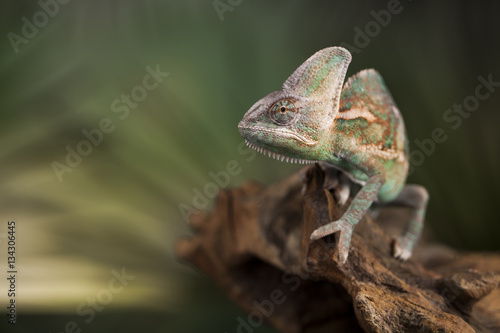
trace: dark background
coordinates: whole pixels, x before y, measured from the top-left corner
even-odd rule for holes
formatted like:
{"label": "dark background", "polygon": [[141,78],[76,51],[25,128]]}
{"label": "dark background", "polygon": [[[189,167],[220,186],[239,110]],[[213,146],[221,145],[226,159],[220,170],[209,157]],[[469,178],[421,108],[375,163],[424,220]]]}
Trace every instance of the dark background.
{"label": "dark background", "polygon": [[[499,251],[500,123],[500,86],[458,125],[443,118],[448,109],[474,95],[480,76],[500,82],[500,48],[499,2],[401,1],[398,14],[391,15],[389,24],[379,25],[370,11],[387,10],[388,1],[242,1],[219,16],[212,1],[71,1],[59,7],[58,12],[16,51],[7,37],[10,32],[22,36],[23,16],[31,22],[41,7],[36,1],[6,1],[0,4],[1,51],[0,56],[0,206],[1,266],[5,273],[7,220],[17,221],[18,298],[18,325],[8,327],[4,309],[0,325],[16,332],[63,332],[67,322],[74,321],[83,332],[139,331],[160,332],[236,332],[238,316],[244,316],[207,277],[175,260],[173,250],[176,238],[190,233],[178,205],[193,206],[194,191],[213,181],[208,173],[224,170],[228,161],[237,160],[242,171],[231,177],[229,186],[236,186],[251,178],[269,184],[300,168],[258,155],[251,163],[237,150],[241,141],[236,124],[255,101],[279,87],[292,71],[313,53],[325,47],[349,44],[356,47],[356,32],[372,26],[371,36],[354,56],[347,76],[365,68],[375,68],[382,74],[405,119],[412,150],[421,150],[414,140],[429,141],[433,130],[441,127],[447,138],[422,159],[413,160],[415,169],[408,181],[426,186],[431,197],[426,224],[437,240],[463,250]],[[102,118],[110,118],[115,127],[82,161],[59,181],[52,167],[53,162],[65,163],[67,145],[75,149],[85,137],[81,131],[97,128]],[[113,101],[142,83],[147,69],[157,67],[170,74],[121,120],[111,107]],[[88,322],[77,311],[78,306],[106,290],[114,269],[136,277]],[[8,301],[6,280],[2,278],[0,294],[3,310]],[[272,332],[270,327],[261,327],[256,332]]]}

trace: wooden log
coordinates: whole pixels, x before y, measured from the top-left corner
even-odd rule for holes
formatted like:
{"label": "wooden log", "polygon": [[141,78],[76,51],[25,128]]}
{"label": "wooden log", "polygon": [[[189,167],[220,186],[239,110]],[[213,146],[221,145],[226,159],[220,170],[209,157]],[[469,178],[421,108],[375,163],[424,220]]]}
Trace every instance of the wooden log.
{"label": "wooden log", "polygon": [[207,215],[198,214],[191,216],[191,225],[196,235],[178,241],[176,252],[181,259],[191,263],[215,280],[234,302],[244,309],[248,314],[244,324],[251,328],[259,326],[265,321],[284,332],[500,332],[500,255],[493,253],[460,253],[445,247],[421,241],[412,258],[406,262],[395,259],[392,255],[394,238],[389,232],[391,219],[404,224],[405,210],[400,208],[385,208],[375,223],[368,214],[359,222],[353,234],[347,264],[339,265],[336,259],[336,236],[330,236],[318,241],[310,242],[309,237],[314,229],[340,217],[352,200],[341,206],[337,204],[335,190],[338,174],[315,164],[269,187],[248,181],[240,187],[221,191],[212,212]]}

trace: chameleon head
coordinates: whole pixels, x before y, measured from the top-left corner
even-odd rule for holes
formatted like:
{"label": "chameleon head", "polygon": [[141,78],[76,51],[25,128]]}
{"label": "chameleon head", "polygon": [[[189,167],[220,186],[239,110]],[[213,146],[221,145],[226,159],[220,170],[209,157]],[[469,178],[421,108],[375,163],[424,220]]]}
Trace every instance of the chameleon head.
{"label": "chameleon head", "polygon": [[348,65],[351,59],[351,55],[346,49],[339,47],[331,47],[317,52],[302,64],[285,82],[280,91],[273,92],[263,98],[253,105],[240,122],[238,126],[240,133],[250,147],[276,158],[293,162],[306,163],[312,163],[318,159],[318,153],[325,149],[324,145],[328,144],[329,129],[338,111],[341,90]]}
{"label": "chameleon head", "polygon": [[248,146],[261,152],[278,159],[301,163],[314,162],[307,159],[307,156],[314,147],[318,145],[319,139],[319,128],[322,124],[315,121],[313,117],[308,117],[313,106],[307,99],[294,95],[287,95],[280,92],[273,92],[259,101],[248,111],[240,122],[238,126],[240,133],[245,140]]}

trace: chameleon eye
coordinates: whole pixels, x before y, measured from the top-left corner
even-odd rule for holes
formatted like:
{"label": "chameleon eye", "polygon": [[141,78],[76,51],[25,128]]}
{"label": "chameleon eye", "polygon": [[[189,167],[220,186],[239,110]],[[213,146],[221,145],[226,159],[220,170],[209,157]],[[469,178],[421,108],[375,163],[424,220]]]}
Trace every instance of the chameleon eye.
{"label": "chameleon eye", "polygon": [[291,124],[294,119],[296,118],[297,114],[296,108],[293,102],[289,100],[281,100],[272,105],[269,111],[269,114],[272,121],[279,125],[287,125]]}

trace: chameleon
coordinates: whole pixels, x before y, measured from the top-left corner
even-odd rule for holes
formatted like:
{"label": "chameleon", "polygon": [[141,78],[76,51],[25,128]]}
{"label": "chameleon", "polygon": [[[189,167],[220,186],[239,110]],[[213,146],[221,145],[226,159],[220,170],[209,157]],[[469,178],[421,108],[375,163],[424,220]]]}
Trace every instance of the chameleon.
{"label": "chameleon", "polygon": [[[337,232],[337,261],[343,265],[347,261],[353,230],[375,201],[378,205],[397,205],[411,208],[411,214],[402,234],[394,239],[392,251],[395,258],[408,260],[421,234],[429,195],[423,186],[406,183],[409,165],[409,144],[403,119],[380,74],[373,69],[365,69],[352,76],[344,83],[347,70],[352,58],[349,51],[341,47],[330,47],[318,51],[297,68],[284,83],[279,91],[272,92],[255,103],[244,115],[238,126],[239,132],[249,147],[281,161],[304,164],[320,162],[340,171],[361,187],[340,219],[328,223],[314,230],[310,236],[312,242]],[[341,205],[347,200],[348,195],[343,197]]]}

